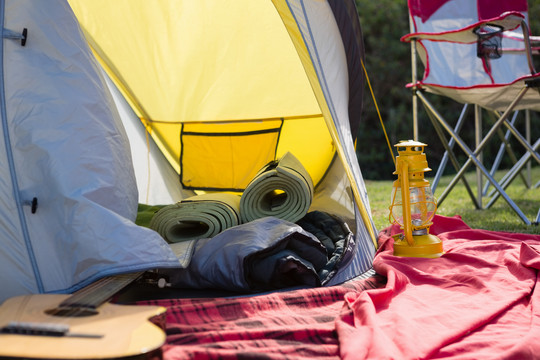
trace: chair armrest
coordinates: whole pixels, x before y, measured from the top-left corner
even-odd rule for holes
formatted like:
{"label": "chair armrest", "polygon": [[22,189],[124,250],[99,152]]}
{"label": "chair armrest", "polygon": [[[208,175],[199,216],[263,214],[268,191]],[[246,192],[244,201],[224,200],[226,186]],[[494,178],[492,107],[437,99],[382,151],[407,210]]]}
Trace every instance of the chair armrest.
{"label": "chair armrest", "polygon": [[525,20],[522,20],[521,24],[526,53],[529,67],[531,74],[536,74],[532,57],[533,53],[531,45],[531,42],[529,34],[529,28]]}
{"label": "chair armrest", "polygon": [[421,40],[444,41],[450,42],[465,43],[467,44],[476,42],[478,38],[474,31],[477,28],[488,24],[502,27],[503,31],[515,30],[521,23],[524,19],[524,16],[518,12],[505,12],[498,17],[477,22],[466,27],[459,29],[449,31],[433,33],[423,33],[421,32],[411,33],[402,37],[400,41],[407,42],[415,40]]}
{"label": "chair armrest", "polygon": [[[533,55],[540,55],[540,36],[528,35],[531,51]],[[509,31],[504,34],[504,38],[508,38],[515,41],[525,42],[525,38],[522,32],[516,31]],[[525,48],[503,48],[503,52],[519,52],[517,53],[525,52]]]}
{"label": "chair armrest", "polygon": [[[516,31],[508,31],[504,36],[512,39],[520,41],[524,41],[524,36],[522,32]],[[529,39],[532,46],[536,46],[540,45],[540,36],[528,35]]]}

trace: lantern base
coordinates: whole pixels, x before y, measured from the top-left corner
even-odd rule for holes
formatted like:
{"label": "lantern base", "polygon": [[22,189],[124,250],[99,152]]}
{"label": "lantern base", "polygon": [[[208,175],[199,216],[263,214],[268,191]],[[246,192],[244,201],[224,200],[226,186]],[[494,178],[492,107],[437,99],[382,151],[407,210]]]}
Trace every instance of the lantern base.
{"label": "lantern base", "polygon": [[443,248],[442,241],[437,236],[429,234],[424,235],[413,235],[414,245],[410,246],[403,236],[396,236],[394,244],[394,256],[408,257],[437,258],[443,254]]}

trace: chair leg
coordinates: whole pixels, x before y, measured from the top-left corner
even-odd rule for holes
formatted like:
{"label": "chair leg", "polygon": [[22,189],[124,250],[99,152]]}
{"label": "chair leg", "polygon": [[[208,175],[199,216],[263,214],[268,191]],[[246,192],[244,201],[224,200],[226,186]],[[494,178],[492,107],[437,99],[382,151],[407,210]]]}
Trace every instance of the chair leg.
{"label": "chair leg", "polygon": [[[530,115],[530,110],[528,109],[526,110],[525,111],[525,127],[526,139],[528,143],[531,143],[531,136]],[[526,176],[528,186],[527,187],[527,188],[531,189],[532,181],[531,177],[532,165],[530,160],[527,164],[526,170],[527,178]]]}
{"label": "chair leg", "polygon": [[533,158],[540,164],[540,155],[536,151],[530,144],[517,130],[514,126],[505,119],[503,122],[504,124],[516,139],[526,148],[528,152],[530,152]]}
{"label": "chair leg", "polygon": [[[524,87],[519,93],[507,109],[492,127],[480,143],[474,152],[457,136],[452,133],[452,129],[429,102],[421,92],[418,92],[417,95],[433,115],[436,116],[439,125],[443,126],[446,131],[453,137],[455,138],[456,142],[460,147],[468,156],[468,158],[449,185],[447,189],[453,187],[458,180],[463,176],[468,166],[472,163],[481,170],[484,175],[488,179],[510,206],[526,225],[530,225],[531,223],[516,204],[511,199],[498,183],[489,173],[477,157],[479,153],[496,131],[496,130],[506,119],[510,113],[528,90],[528,87]],[[447,196],[448,191],[445,191],[441,197]],[[432,121],[435,125],[436,121]]]}
{"label": "chair leg", "polygon": [[[449,142],[445,139],[444,133],[437,120],[441,115],[437,113],[426,98],[422,96],[421,98],[422,102],[426,109],[429,118],[432,123],[437,134],[450,159],[451,162],[457,173],[459,174],[460,166],[451,148]],[[446,191],[440,196],[438,198],[438,204],[440,205],[444,200],[449,192],[456,184],[457,180],[461,179],[476,209],[482,209],[476,198],[468,182],[465,177],[461,177],[455,176],[451,184],[446,187]],[[451,140],[457,141],[455,137],[451,135]]]}
{"label": "chair leg", "polygon": [[[448,161],[450,151],[445,151],[440,164],[438,168],[435,176],[432,182],[432,189],[433,193],[435,192],[441,177],[442,177]],[[465,104],[462,109],[460,116],[453,131],[457,134],[460,132],[462,127],[464,123],[465,116],[467,112],[469,104]],[[451,137],[448,143],[450,149],[452,150],[456,141]]]}
{"label": "chair leg", "polygon": [[[507,173],[501,180],[500,184],[503,189],[506,189],[517,175],[520,174],[523,168],[529,161],[532,155],[529,151],[522,156],[522,157]],[[500,194],[496,191],[486,206],[486,208],[491,207],[498,198]],[[532,147],[532,148],[536,150],[540,147],[540,139],[538,139]]]}
{"label": "chair leg", "polygon": [[[494,176],[499,167],[506,150],[506,152],[514,164],[517,162],[517,158],[511,147],[509,143],[509,139],[511,134],[508,129],[504,135],[499,128],[498,132],[501,139],[501,144],[498,151],[495,159],[492,165],[490,172],[491,175]],[[530,189],[530,175],[527,179],[521,172],[520,176],[524,182],[525,186]],[[489,181],[484,186],[482,194],[485,196],[487,196],[490,185]],[[515,111],[513,116],[510,124],[515,124],[519,111]],[[491,192],[489,196],[492,196]]]}
{"label": "chair leg", "polygon": [[[513,150],[512,150],[507,138],[502,135],[502,142],[501,146],[504,146],[507,150],[507,152],[514,166],[518,164],[518,160]],[[523,182],[526,188],[530,189],[530,182],[523,173],[523,171],[521,170],[516,174],[511,175],[511,172],[507,172],[502,178],[502,179],[498,182],[502,184],[509,176],[512,176],[512,180],[516,175],[519,175]],[[488,194],[484,193],[485,196],[491,197],[497,191],[493,188]],[[485,190],[489,189],[486,185]],[[526,164],[530,164],[529,160]],[[492,177],[494,172],[492,171]]]}
{"label": "chair leg", "polygon": [[[501,145],[506,151],[509,157],[513,164],[515,164],[518,160],[518,159],[510,144],[508,137],[504,134],[501,129],[498,129],[498,132],[501,139],[502,144]],[[522,172],[521,171],[518,175],[520,176],[525,186],[525,187],[529,188],[530,187],[530,183]],[[506,135],[510,134],[508,130],[506,134]]]}
{"label": "chair leg", "polygon": [[[537,151],[538,147],[536,144],[531,146],[529,141],[519,133],[515,127],[513,122],[509,122],[504,119],[503,123],[516,139],[526,148],[527,162],[530,166],[531,156],[540,165],[540,156]],[[506,174],[501,181],[501,183],[506,182],[511,182],[517,174],[515,171],[511,171]],[[498,196],[494,195],[495,191],[493,190],[488,194],[496,199]],[[530,181],[523,179],[528,189],[530,187]],[[521,170],[525,164],[518,166],[518,172],[521,176]],[[530,138],[530,130],[526,128],[528,138]],[[495,112],[495,116],[499,113]],[[491,204],[494,201],[490,201]]]}
{"label": "chair leg", "polygon": [[[475,104],[474,106],[475,130],[475,145],[477,149],[482,140],[482,110],[480,106]],[[482,200],[482,184],[483,180],[482,176],[482,172],[480,168],[476,166],[477,201],[480,205],[480,207],[483,207]],[[480,163],[484,163],[483,154],[482,150],[480,150],[477,155],[478,160]]]}

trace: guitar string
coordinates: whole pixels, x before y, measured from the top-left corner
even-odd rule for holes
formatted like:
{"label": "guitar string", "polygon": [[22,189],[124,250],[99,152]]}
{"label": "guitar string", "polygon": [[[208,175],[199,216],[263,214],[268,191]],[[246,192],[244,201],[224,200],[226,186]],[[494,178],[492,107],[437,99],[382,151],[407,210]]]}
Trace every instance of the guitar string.
{"label": "guitar string", "polygon": [[[123,274],[103,278],[76,292],[73,295],[61,302],[60,307],[64,313],[63,316],[76,316],[81,314],[79,312],[81,307],[87,311],[94,310],[109,299],[112,296],[140,276],[142,272],[137,273]],[[67,309],[73,309],[72,313]]]}
{"label": "guitar string", "polygon": [[141,274],[124,274],[106,278],[76,292],[66,303],[69,304],[83,304],[87,306],[96,307],[100,305],[117,292],[123,288]]}

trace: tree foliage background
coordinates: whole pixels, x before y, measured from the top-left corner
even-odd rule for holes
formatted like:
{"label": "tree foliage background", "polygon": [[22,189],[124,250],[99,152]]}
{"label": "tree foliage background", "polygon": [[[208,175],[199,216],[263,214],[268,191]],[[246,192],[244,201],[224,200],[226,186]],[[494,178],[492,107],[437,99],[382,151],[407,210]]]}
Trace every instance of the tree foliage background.
{"label": "tree foliage background", "polygon": [[[405,85],[411,81],[411,54],[409,44],[401,42],[400,38],[409,32],[407,0],[356,0],[364,38],[366,57],[365,64],[383,122],[387,132],[391,146],[403,139],[413,139],[412,123],[412,95]],[[395,169],[372,96],[366,83],[363,116],[357,139],[357,153],[363,176],[367,179],[393,179],[392,173]],[[430,166],[435,170],[443,156],[444,150],[420,102],[418,106],[419,120],[419,140],[428,144],[426,152]],[[441,97],[429,97],[438,110],[445,115],[449,123],[453,126],[461,111],[462,105]],[[540,13],[540,0],[529,0],[530,27],[533,34],[540,35],[540,21],[534,21]],[[462,131],[465,140],[471,147],[474,143],[474,121],[468,121]],[[538,114],[534,113],[531,122],[533,140],[539,137],[540,130]],[[499,146],[493,141],[484,150],[484,159],[493,158]],[[518,128],[523,131],[524,121],[520,121]],[[508,162],[503,162],[502,166],[508,166]],[[422,69],[417,76],[422,76]],[[538,63],[535,68],[540,69]]]}

